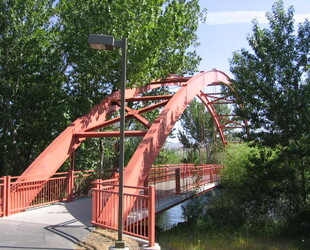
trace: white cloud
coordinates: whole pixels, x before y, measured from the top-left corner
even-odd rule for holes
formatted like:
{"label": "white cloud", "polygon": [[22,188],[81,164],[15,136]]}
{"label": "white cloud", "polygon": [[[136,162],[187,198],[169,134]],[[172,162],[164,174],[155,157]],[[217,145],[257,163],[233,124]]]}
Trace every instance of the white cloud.
{"label": "white cloud", "polygon": [[299,23],[303,22],[306,18],[310,21],[310,13],[308,14],[296,14],[294,17],[296,22]]}
{"label": "white cloud", "polygon": [[[266,12],[262,11],[233,11],[231,12],[209,12],[207,15],[207,19],[206,24],[209,25],[230,24],[249,24],[251,23],[253,19],[257,19],[260,24],[268,23],[268,21],[266,17]],[[294,16],[296,23],[303,22],[306,18],[310,19],[310,13],[308,14],[295,14]]]}

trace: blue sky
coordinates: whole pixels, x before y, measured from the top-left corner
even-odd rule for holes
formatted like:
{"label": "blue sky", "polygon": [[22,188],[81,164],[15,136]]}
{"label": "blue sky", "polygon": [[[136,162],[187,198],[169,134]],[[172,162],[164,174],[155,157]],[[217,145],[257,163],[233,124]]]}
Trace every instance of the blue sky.
{"label": "blue sky", "polygon": [[[248,48],[246,39],[247,35],[251,33],[252,26],[251,21],[256,18],[263,27],[267,25],[267,20],[265,17],[265,13],[271,10],[274,0],[200,0],[200,6],[207,9],[207,22],[204,24],[200,24],[198,31],[199,41],[201,45],[197,48],[197,52],[202,58],[199,68],[200,71],[215,68],[222,70],[229,75],[231,75],[229,71],[229,63],[228,59],[232,57],[232,52],[244,48]],[[295,11],[295,19],[297,22],[301,22],[306,18],[310,19],[310,0],[284,0],[284,4],[286,9],[293,4]]]}

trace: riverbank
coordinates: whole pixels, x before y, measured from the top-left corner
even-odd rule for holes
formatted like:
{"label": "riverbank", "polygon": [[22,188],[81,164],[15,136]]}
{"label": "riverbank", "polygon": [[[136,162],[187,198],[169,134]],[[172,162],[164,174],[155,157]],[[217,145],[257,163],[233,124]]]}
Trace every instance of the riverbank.
{"label": "riverbank", "polygon": [[157,233],[157,242],[159,243],[163,250],[195,250],[218,249],[264,249],[277,250],[275,249],[284,250],[297,250],[310,249],[310,239],[297,238],[293,239],[282,237],[284,238],[261,237],[257,235],[245,232],[221,229],[215,229],[207,228],[206,225],[202,225],[186,222],[188,223],[182,223],[175,227],[169,230],[163,231]]}

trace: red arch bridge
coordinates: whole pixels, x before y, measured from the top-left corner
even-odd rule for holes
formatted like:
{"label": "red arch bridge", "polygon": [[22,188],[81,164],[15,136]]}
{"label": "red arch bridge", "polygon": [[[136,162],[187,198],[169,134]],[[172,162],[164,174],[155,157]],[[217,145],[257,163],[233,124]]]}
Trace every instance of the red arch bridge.
{"label": "red arch bridge", "polygon": [[[223,144],[227,144],[226,130],[245,128],[247,124],[233,114],[218,115],[215,105],[234,105],[234,99],[223,95],[216,86],[223,85],[229,86],[229,77],[224,73],[215,69],[210,71],[200,73],[192,77],[183,77],[176,75],[171,75],[168,79],[153,82],[149,85],[125,90],[125,97],[126,103],[140,104],[126,106],[126,120],[135,119],[144,126],[143,130],[125,131],[125,137],[139,136],[144,137],[124,170],[124,233],[132,235],[149,240],[149,246],[154,246],[155,213],[166,209],[197,194],[211,190],[215,187],[219,176],[220,165],[202,165],[196,166],[192,164],[159,166],[154,167],[153,163],[161,148],[181,115],[192,100],[198,97],[212,116],[220,138]],[[16,177],[6,176],[0,178],[0,216],[5,216],[23,211],[31,207],[63,200],[70,201],[74,198],[89,194],[88,184],[93,183],[92,223],[99,226],[117,230],[118,186],[117,174],[111,170],[100,173],[101,178],[93,171],[74,171],[74,152],[87,138],[104,137],[119,137],[120,131],[105,131],[121,120],[117,112],[120,108],[120,90],[108,96],[100,103],[92,108],[88,114],[76,120],[67,127],[35,160],[24,172],[21,176]],[[161,87],[178,87],[179,90],[168,95],[152,95],[148,92]],[[71,161],[71,171],[64,173],[56,172],[69,157]],[[156,109],[160,110],[158,117],[152,122],[146,119],[144,114]],[[140,107],[135,109],[130,106]]]}

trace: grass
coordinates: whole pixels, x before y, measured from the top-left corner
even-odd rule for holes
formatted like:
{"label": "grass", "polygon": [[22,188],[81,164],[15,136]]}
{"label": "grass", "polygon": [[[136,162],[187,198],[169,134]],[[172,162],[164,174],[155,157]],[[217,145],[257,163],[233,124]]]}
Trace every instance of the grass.
{"label": "grass", "polygon": [[195,250],[218,249],[252,249],[289,250],[310,249],[310,239],[299,239],[275,238],[259,237],[258,235],[250,234],[243,232],[235,232],[231,230],[224,229],[212,230],[197,226],[189,223],[185,223],[177,227],[175,227],[167,231],[157,232],[157,240],[163,250]]}

